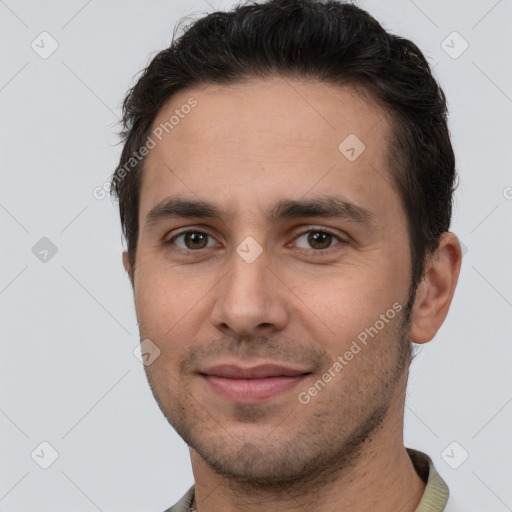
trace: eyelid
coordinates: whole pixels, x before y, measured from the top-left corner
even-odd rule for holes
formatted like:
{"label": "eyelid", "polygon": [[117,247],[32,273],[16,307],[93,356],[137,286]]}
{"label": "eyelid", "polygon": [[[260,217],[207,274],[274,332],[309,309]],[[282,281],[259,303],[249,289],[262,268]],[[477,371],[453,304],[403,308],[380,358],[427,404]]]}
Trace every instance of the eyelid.
{"label": "eyelid", "polygon": [[[329,254],[334,250],[340,249],[338,246],[348,243],[348,240],[344,239],[340,234],[329,228],[324,226],[307,226],[307,230],[303,225],[302,230],[294,234],[293,237],[292,244],[300,237],[312,232],[319,232],[326,233],[338,239],[339,242],[325,249],[318,249],[310,248],[308,249],[297,247],[297,250],[318,256]],[[164,241],[164,244],[175,245],[175,240],[179,237],[191,233],[199,233],[205,235],[218,243],[214,236],[212,235],[204,228],[186,227],[176,233],[170,238]],[[176,246],[178,250],[187,254],[194,253],[198,253],[205,249],[210,249],[213,247],[206,247],[199,249],[186,249]]]}
{"label": "eyelid", "polygon": [[[212,235],[206,230],[202,228],[192,228],[188,227],[176,233],[170,238],[164,240],[164,244],[172,245],[176,245],[175,242],[176,239],[181,236],[186,235],[189,233],[199,233],[205,235],[211,239],[216,241],[218,245],[218,243],[214,236]],[[183,251],[187,253],[193,253],[199,252],[204,249],[210,249],[213,247],[206,247],[199,249],[187,249],[177,246],[176,246],[179,251]]]}
{"label": "eyelid", "polygon": [[308,228],[301,231],[294,235],[292,244],[299,238],[309,233],[313,232],[317,232],[326,233],[338,239],[339,242],[325,249],[317,249],[311,248],[307,249],[299,247],[296,248],[299,250],[317,256],[328,254],[334,250],[339,250],[339,246],[348,243],[348,240],[344,239],[341,235],[334,231],[329,228],[321,226],[309,226]]}
{"label": "eyelid", "polygon": [[[294,235],[295,238],[301,235],[311,232],[324,232],[329,234],[335,236],[341,240],[343,240],[343,234],[333,229],[326,226],[314,225],[304,225],[299,230],[299,227]],[[344,235],[347,236],[349,235]]]}

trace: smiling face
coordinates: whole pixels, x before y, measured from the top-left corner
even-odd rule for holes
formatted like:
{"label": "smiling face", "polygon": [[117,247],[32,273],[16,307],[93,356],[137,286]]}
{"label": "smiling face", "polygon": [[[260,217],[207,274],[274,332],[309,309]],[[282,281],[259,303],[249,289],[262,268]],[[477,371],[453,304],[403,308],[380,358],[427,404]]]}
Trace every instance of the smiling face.
{"label": "smiling face", "polygon": [[[160,112],[152,128],[164,123],[193,96],[198,103],[150,152],[145,163],[140,198],[139,232],[134,279],[134,293],[141,340],[148,339],[160,349],[160,355],[145,368],[154,396],[167,419],[201,459],[218,473],[252,481],[288,481],[352,460],[366,439],[386,427],[395,438],[401,430],[410,343],[405,313],[409,295],[411,262],[405,216],[386,161],[387,142],[391,127],[384,111],[362,92],[353,88],[280,79],[269,81],[255,80],[190,89],[174,95]],[[250,369],[268,363],[284,366],[297,376],[261,380],[259,384],[206,376],[213,366],[227,364]]]}

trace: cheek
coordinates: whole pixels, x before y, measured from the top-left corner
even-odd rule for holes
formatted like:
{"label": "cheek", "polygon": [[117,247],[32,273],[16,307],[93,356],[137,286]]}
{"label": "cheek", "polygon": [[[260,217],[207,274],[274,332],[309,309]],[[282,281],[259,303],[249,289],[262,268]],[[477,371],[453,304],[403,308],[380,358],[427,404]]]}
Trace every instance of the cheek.
{"label": "cheek", "polygon": [[145,336],[159,338],[163,335],[185,314],[186,302],[181,284],[170,278],[162,268],[156,265],[152,265],[148,262],[136,269],[135,290],[135,305],[141,333]]}
{"label": "cheek", "polygon": [[150,339],[158,345],[163,355],[168,351],[178,355],[182,348],[188,346],[205,320],[207,302],[204,297],[212,286],[208,279],[195,279],[180,274],[167,265],[156,262],[152,265],[147,259],[137,276],[135,286],[135,304],[141,337]]}
{"label": "cheek", "polygon": [[[400,273],[395,277],[392,268],[383,267],[377,270],[369,266],[359,267],[352,265],[327,276],[314,275],[307,278],[302,277],[300,283],[292,287],[296,300],[296,313],[304,325],[312,332],[315,339],[322,340],[323,348],[332,355],[338,355],[340,350],[357,338],[360,333],[372,326],[396,304],[403,301],[405,284],[397,279],[405,280]],[[388,317],[394,318],[395,314],[394,309]]]}

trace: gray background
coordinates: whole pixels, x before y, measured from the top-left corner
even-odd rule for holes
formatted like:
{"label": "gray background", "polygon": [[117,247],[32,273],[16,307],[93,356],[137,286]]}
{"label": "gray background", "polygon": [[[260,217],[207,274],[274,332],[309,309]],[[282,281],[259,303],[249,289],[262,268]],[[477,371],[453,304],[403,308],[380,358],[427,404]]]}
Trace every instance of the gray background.
{"label": "gray background", "polygon": [[[0,511],[161,511],[179,499],[192,482],[188,450],[160,412],[150,392],[142,366],[132,352],[139,341],[130,285],[121,264],[122,245],[117,210],[108,197],[98,201],[91,191],[107,181],[121,153],[116,134],[121,102],[135,75],[155,52],[169,45],[175,23],[186,14],[200,15],[234,4],[216,0],[132,1],[0,1],[0,149],[1,153],[0,224],[0,321],[2,353],[0,364]],[[456,195],[453,228],[466,247],[460,279],[449,315],[434,341],[424,346],[411,368],[405,419],[405,444],[428,453],[447,482],[459,510],[485,512],[512,510],[510,477],[512,401],[510,332],[512,328],[512,177],[510,165],[512,97],[512,81],[510,64],[512,1],[375,0],[360,2],[391,31],[414,40],[429,58],[449,100],[451,129],[461,180]],[[47,470],[39,466],[51,463],[51,449],[39,443],[48,442],[60,455]],[[40,56],[51,49],[54,40],[59,46],[47,59]]]}

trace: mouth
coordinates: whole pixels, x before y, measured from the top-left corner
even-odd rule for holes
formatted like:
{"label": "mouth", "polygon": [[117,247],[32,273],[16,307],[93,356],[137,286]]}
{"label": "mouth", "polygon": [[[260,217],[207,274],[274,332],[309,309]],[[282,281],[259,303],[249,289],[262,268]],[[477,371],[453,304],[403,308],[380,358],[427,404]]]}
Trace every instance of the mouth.
{"label": "mouth", "polygon": [[279,365],[269,364],[252,367],[245,367],[224,364],[208,368],[200,372],[200,375],[214,392],[227,399],[239,403],[258,403],[277,396],[291,390],[312,373],[303,369],[286,367]]}

